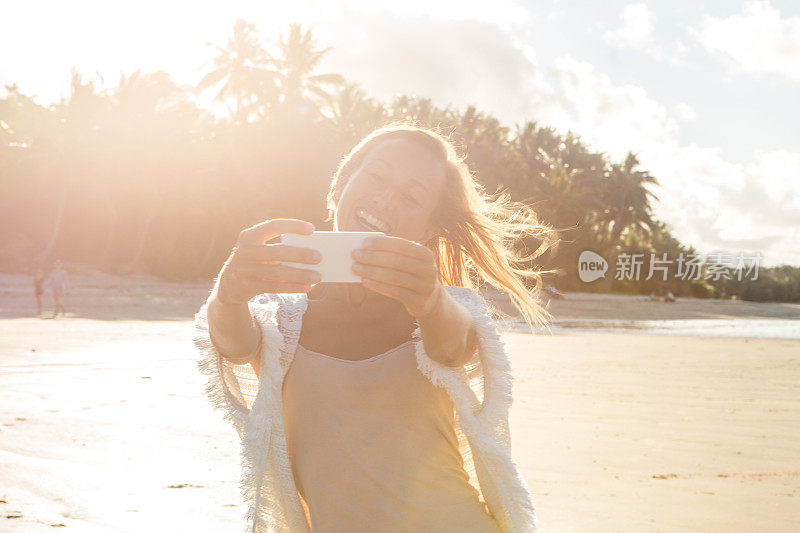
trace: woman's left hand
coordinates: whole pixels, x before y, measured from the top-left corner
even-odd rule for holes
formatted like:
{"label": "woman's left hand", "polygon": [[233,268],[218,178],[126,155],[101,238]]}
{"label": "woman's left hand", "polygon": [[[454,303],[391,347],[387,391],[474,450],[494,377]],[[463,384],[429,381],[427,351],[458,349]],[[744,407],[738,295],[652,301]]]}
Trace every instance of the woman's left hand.
{"label": "woman's left hand", "polygon": [[362,278],[362,282],[365,287],[381,294],[398,300],[403,303],[409,313],[416,318],[426,317],[435,310],[443,292],[443,287],[438,278],[438,270],[433,252],[423,245],[399,237],[379,236],[366,239],[364,247],[353,251],[354,264],[353,271]]}

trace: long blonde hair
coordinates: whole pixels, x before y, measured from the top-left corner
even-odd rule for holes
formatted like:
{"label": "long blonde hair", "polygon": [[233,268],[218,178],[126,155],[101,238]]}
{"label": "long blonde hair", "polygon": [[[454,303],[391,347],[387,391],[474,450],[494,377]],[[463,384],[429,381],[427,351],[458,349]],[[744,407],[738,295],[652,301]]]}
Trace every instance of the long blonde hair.
{"label": "long blonde hair", "polygon": [[[558,241],[552,227],[539,222],[535,212],[526,204],[514,201],[506,194],[486,195],[451,142],[439,132],[406,123],[394,123],[375,130],[358,143],[341,161],[332,179],[327,197],[329,220],[333,218],[338,202],[350,176],[360,167],[368,152],[380,142],[395,139],[403,139],[418,143],[430,150],[444,165],[446,176],[442,194],[432,222],[439,232],[427,245],[435,254],[441,283],[447,285],[477,288],[486,283],[509,295],[514,305],[531,328],[535,325],[549,328],[550,314],[526,286],[524,280],[533,280],[533,292],[540,290],[543,284],[542,274],[554,272],[526,268],[527,264]],[[525,236],[532,236],[541,241],[540,246],[527,256],[517,251],[516,244]]]}

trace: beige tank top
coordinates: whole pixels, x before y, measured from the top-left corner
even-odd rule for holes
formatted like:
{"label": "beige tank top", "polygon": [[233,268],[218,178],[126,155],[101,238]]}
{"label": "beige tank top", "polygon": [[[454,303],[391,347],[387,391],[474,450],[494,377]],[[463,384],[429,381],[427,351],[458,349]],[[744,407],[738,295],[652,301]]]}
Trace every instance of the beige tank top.
{"label": "beige tank top", "polygon": [[351,361],[311,351],[299,345],[283,385],[284,418],[288,451],[295,483],[306,505],[313,533],[368,531],[397,532],[456,532],[497,533],[498,527],[468,479],[458,447],[454,424],[454,406],[445,389],[433,386],[417,369],[413,342],[409,341],[386,352],[363,360]]}

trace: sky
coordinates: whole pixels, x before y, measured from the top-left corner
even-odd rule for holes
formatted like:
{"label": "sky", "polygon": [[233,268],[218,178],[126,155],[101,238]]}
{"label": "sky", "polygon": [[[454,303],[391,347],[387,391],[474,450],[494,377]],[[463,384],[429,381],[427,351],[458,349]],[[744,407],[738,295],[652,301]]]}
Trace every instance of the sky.
{"label": "sky", "polygon": [[360,84],[369,95],[385,100],[398,92],[430,97],[435,103],[463,108],[472,103],[510,127],[529,121],[578,134],[586,144],[620,161],[629,150],[637,153],[643,167],[660,180],[654,212],[682,242],[702,252],[762,253],[761,265],[800,264],[800,1],[784,0],[634,2],[466,0],[382,2],[377,0],[310,1],[306,2],[236,1],[209,3],[194,1],[47,2],[30,0],[0,7],[0,86],[16,83],[25,94],[36,94],[38,103],[51,103],[68,94],[70,67],[113,88],[122,72],[166,70],[179,83],[194,84],[210,69],[211,43],[224,44],[237,17],[255,23],[268,44],[296,20],[311,28],[321,46],[333,46],[319,72],[337,72]]}

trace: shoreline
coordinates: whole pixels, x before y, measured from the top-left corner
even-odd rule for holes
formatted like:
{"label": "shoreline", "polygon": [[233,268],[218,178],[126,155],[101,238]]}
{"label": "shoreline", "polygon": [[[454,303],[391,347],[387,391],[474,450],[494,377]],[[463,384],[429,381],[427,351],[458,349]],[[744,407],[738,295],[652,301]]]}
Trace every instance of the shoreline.
{"label": "shoreline", "polygon": [[[772,302],[750,302],[734,300],[679,298],[677,302],[648,301],[641,296],[610,294],[580,293],[566,293],[564,299],[548,300],[542,296],[541,305],[553,315],[553,325],[560,326],[570,322],[586,322],[589,328],[604,326],[597,321],[616,321],[625,329],[635,328],[639,321],[754,319],[800,320],[800,303]],[[191,318],[210,293],[214,282],[169,282],[146,276],[119,276],[82,269],[69,275],[72,291],[63,298],[68,311],[68,317],[83,317],[105,320],[141,319],[146,320],[178,320]],[[0,318],[35,317],[36,309],[31,276],[0,274]],[[492,290],[483,292],[490,304],[513,321],[516,312],[509,298]],[[52,314],[53,300],[49,291],[43,298],[45,314]]]}

